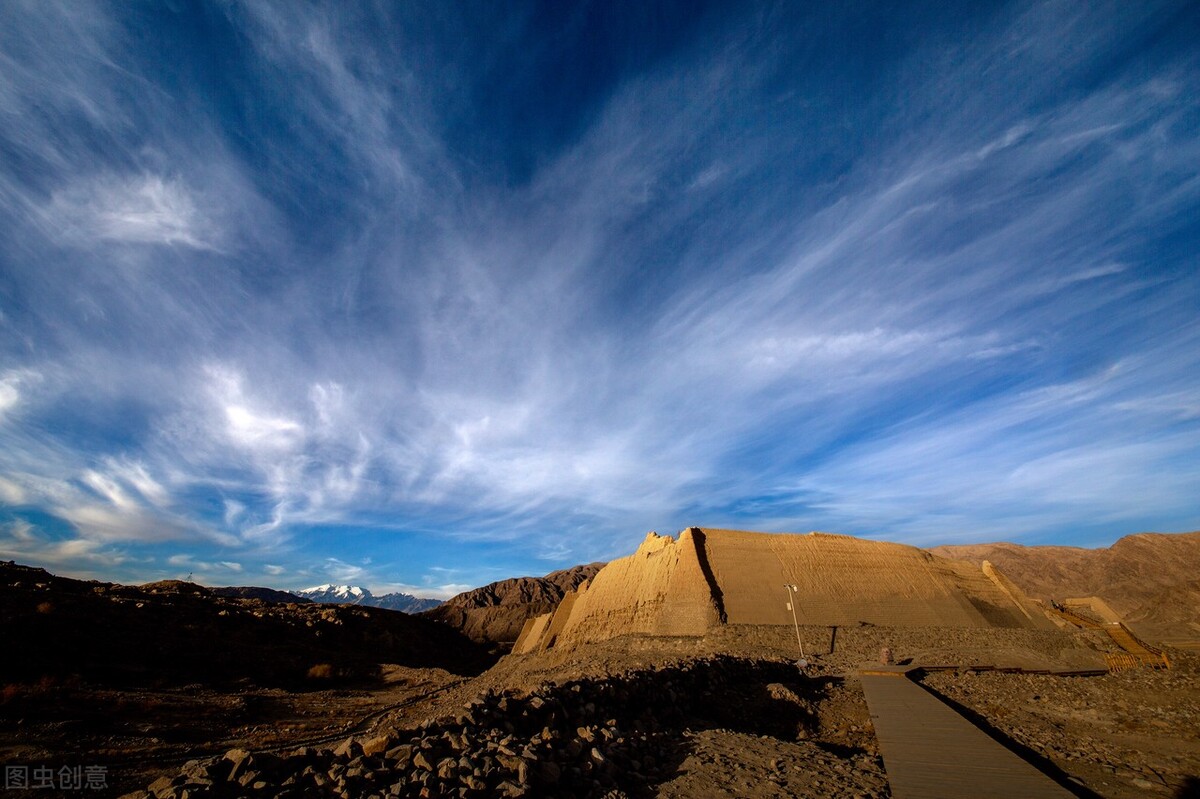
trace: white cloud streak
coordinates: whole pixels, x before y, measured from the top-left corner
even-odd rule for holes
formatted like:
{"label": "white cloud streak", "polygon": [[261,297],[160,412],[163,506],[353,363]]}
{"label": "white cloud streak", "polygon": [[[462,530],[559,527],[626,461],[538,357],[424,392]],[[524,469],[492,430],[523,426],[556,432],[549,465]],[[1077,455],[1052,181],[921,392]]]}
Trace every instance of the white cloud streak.
{"label": "white cloud streak", "polygon": [[134,244],[181,245],[197,249],[220,250],[220,229],[213,219],[202,211],[192,193],[179,182],[156,175],[139,175],[120,179],[105,175],[69,187],[54,193],[45,216],[64,230],[66,237],[83,247],[93,246],[99,241]]}
{"label": "white cloud streak", "polygon": [[10,371],[0,376],[0,423],[4,420],[5,416],[17,407],[21,399],[20,387],[25,378],[19,372]]}
{"label": "white cloud streak", "polygon": [[[575,139],[538,159],[527,180],[487,182],[454,155],[421,66],[381,47],[356,47],[346,15],[261,4],[226,14],[248,44],[247,67],[286,103],[297,130],[262,143],[271,172],[257,172],[222,139],[221,121],[198,114],[195,132],[162,126],[140,147],[130,129],[165,101],[154,91],[137,112],[107,101],[118,78],[75,61],[15,67],[0,83],[5,106],[27,110],[41,85],[54,109],[81,113],[114,144],[106,165],[74,170],[85,148],[54,145],[39,122],[8,115],[0,129],[50,175],[37,190],[0,171],[0,202],[7,218],[69,252],[52,279],[36,274],[26,251],[6,249],[50,343],[7,350],[17,367],[0,377],[0,428],[8,454],[0,472],[0,497],[65,518],[98,553],[112,542],[204,541],[239,555],[203,555],[203,564],[240,563],[248,574],[291,579],[306,528],[342,524],[507,542],[556,562],[618,555],[640,529],[700,522],[899,535],[918,540],[1060,532],[1085,516],[1097,525],[1195,522],[1197,391],[1196,276],[1154,270],[1145,241],[1177,229],[1199,202],[1193,64],[1169,63],[1045,103],[1056,81],[1112,46],[1118,33],[1083,10],[1048,26],[1063,7],[1033,3],[945,59],[947,78],[928,80],[925,50],[898,66],[875,100],[890,110],[870,122],[895,133],[836,150],[821,125],[764,90],[777,65],[752,32],[734,32],[713,55],[688,54],[616,84]],[[130,429],[122,440],[81,447],[66,433],[49,444],[14,419],[56,419],[81,407]],[[336,149],[349,181],[340,217],[319,225],[320,191],[297,199],[313,148]],[[110,66],[123,41],[117,26],[79,11],[84,53]],[[304,553],[338,583],[376,574],[324,543]],[[825,145],[845,169],[806,178],[807,153]],[[727,117],[743,100],[779,108],[740,128]],[[1080,48],[1051,59],[1065,28]]]}

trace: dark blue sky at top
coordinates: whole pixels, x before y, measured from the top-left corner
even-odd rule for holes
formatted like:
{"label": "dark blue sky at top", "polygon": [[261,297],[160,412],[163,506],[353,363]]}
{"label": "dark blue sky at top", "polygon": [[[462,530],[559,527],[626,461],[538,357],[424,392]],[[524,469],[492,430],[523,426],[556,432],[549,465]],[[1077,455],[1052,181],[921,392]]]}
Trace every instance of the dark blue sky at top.
{"label": "dark blue sky at top", "polygon": [[515,573],[534,573],[629,552],[648,528],[669,532],[693,523],[790,532],[821,529],[923,544],[1001,539],[1103,546],[1126,532],[1200,527],[1200,280],[1198,276],[1200,12],[1190,2],[925,4],[615,3],[179,3],[12,4],[0,9],[0,555],[70,573],[131,580],[191,574],[204,581],[298,586],[339,580],[440,595]]}

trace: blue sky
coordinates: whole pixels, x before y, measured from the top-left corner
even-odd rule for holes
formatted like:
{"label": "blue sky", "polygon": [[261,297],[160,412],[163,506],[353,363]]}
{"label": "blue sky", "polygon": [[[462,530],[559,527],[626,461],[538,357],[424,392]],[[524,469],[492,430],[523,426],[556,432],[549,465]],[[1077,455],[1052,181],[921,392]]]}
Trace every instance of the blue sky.
{"label": "blue sky", "polygon": [[439,596],[493,580],[627,554],[650,528],[670,533],[691,524],[777,531],[827,530],[925,545],[995,540],[1104,546],[1127,532],[1200,528],[1200,6],[1186,2],[910,4],[570,3],[17,3],[0,7],[0,556],[69,574],[132,581],[191,575],[202,582],[297,587],[332,581]]}

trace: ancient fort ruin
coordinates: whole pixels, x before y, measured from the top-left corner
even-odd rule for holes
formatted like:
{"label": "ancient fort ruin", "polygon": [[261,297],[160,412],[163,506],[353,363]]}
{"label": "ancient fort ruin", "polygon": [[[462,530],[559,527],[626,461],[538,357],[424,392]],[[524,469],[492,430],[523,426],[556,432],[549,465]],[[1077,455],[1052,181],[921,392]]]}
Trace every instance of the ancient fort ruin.
{"label": "ancient fort ruin", "polygon": [[595,577],[564,597],[557,610],[526,621],[513,652],[526,653],[610,639],[620,635],[701,636],[717,625],[791,625],[787,584],[795,585],[795,613],[801,625],[852,625],[863,623],[896,627],[997,627],[1045,630],[1055,627],[1038,606],[988,562],[981,567],[938,557],[915,547],[832,534],[772,534],[691,527],[675,538],[650,533],[633,555],[610,562]]}

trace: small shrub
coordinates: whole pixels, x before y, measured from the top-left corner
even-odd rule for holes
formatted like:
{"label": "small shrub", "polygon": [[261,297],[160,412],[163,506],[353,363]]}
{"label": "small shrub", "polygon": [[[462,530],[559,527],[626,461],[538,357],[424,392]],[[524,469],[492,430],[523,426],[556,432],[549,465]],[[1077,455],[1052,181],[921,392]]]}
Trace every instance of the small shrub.
{"label": "small shrub", "polygon": [[333,678],[334,674],[332,665],[327,663],[313,665],[307,672],[307,678],[314,680],[329,680]]}

